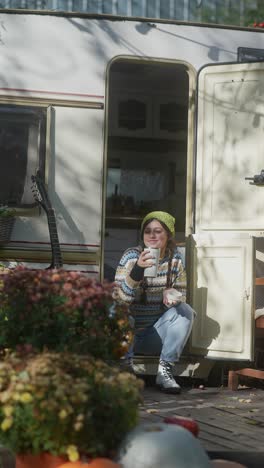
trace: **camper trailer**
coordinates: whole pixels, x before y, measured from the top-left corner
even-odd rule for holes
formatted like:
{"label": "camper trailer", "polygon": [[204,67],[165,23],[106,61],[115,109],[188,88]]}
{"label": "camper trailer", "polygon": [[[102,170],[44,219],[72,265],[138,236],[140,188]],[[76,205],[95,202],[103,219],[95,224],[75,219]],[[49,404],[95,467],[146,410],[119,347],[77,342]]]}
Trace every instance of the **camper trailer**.
{"label": "camper trailer", "polygon": [[[0,262],[10,268],[20,263],[30,268],[46,268],[51,265],[84,272],[93,277],[113,281],[115,269],[122,253],[128,247],[138,244],[141,217],[151,210],[166,210],[176,217],[176,241],[185,259],[188,277],[187,288],[188,300],[197,312],[193,332],[177,370],[180,375],[205,378],[216,361],[245,363],[254,359],[254,311],[261,306],[261,287],[256,291],[255,276],[264,276],[264,176],[263,143],[264,121],[264,31],[255,29],[113,16],[52,12],[8,11],[2,10],[0,14],[1,39],[0,70],[0,200],[6,216],[0,216]],[[153,373],[158,358],[137,356],[138,372]]]}

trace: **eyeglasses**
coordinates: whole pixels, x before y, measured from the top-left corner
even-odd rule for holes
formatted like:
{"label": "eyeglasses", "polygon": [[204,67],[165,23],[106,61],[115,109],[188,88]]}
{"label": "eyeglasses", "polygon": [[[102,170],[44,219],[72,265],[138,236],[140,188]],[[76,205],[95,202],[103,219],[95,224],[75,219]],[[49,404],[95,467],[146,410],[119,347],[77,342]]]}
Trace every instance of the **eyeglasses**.
{"label": "eyeglasses", "polygon": [[144,230],[144,235],[150,236],[151,235],[159,235],[165,232],[165,230],[157,228],[155,229],[148,229],[148,228]]}

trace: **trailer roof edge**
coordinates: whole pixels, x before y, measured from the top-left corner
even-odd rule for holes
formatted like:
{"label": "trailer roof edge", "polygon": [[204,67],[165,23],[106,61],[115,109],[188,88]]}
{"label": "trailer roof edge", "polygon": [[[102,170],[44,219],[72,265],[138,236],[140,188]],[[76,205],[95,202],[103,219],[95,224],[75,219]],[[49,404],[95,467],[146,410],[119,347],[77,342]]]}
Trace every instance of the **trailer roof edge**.
{"label": "trailer roof edge", "polygon": [[73,12],[53,10],[42,10],[20,9],[12,9],[0,8],[0,14],[10,14],[29,15],[52,16],[64,17],[79,18],[96,19],[100,20],[121,21],[125,21],[132,22],[136,21],[149,23],[170,24],[185,26],[191,26],[222,29],[239,30],[263,33],[264,32],[264,28],[259,28],[251,26],[246,27],[246,26],[229,25],[214,23],[193,22],[169,19],[155,18],[137,17],[106,14],[89,13],[79,12]]}

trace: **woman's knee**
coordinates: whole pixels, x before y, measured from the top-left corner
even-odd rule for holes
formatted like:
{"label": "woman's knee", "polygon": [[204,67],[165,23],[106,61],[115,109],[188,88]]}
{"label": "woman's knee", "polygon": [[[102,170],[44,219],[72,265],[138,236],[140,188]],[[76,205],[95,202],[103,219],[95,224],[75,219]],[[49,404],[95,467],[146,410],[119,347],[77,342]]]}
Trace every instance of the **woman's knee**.
{"label": "woman's knee", "polygon": [[196,315],[196,313],[189,304],[181,302],[176,307],[178,315],[184,316],[187,319],[192,322]]}
{"label": "woman's knee", "polygon": [[169,307],[171,308],[166,309],[162,315],[159,320],[163,322],[166,321],[170,321],[175,318],[178,314],[177,310],[175,306]]}

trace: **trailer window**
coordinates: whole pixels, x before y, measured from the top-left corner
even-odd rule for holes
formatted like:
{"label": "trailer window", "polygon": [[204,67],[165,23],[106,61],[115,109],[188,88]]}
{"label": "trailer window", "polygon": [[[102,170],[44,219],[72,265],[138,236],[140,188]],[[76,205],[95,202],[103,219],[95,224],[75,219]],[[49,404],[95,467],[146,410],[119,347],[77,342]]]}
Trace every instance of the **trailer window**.
{"label": "trailer window", "polygon": [[1,156],[0,161],[0,203],[12,207],[31,207],[35,204],[31,189],[31,175],[35,173],[37,168],[44,169],[45,142],[46,128],[46,111],[40,108],[30,107],[0,105],[0,152]]}
{"label": "trailer window", "polygon": [[260,49],[243,47],[239,47],[237,51],[237,60],[238,62],[263,61],[264,59],[264,49]]}

